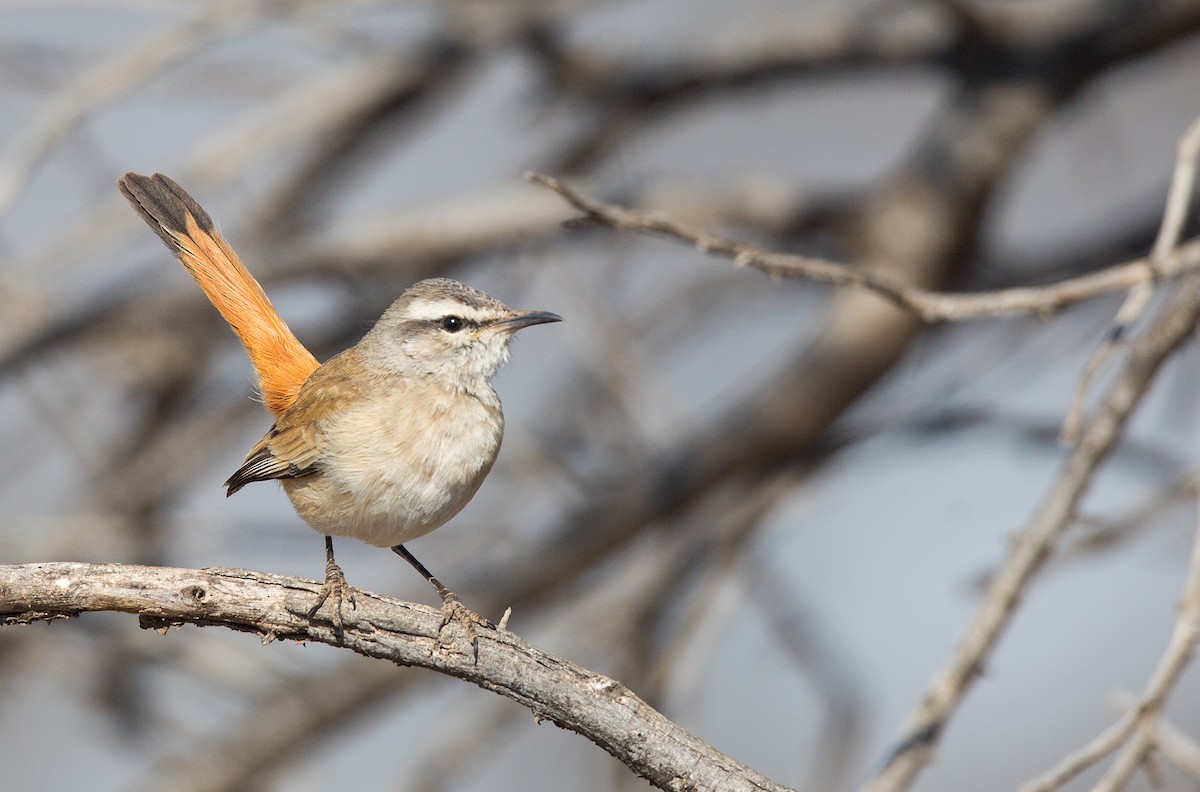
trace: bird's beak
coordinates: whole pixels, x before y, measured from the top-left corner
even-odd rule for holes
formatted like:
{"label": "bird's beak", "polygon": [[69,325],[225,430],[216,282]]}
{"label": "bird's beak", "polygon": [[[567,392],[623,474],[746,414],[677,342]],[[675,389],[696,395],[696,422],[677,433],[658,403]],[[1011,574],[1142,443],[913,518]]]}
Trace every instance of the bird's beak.
{"label": "bird's beak", "polygon": [[562,321],[562,317],[551,312],[532,310],[517,310],[511,312],[503,318],[488,325],[485,329],[489,331],[511,334],[523,328],[538,324]]}

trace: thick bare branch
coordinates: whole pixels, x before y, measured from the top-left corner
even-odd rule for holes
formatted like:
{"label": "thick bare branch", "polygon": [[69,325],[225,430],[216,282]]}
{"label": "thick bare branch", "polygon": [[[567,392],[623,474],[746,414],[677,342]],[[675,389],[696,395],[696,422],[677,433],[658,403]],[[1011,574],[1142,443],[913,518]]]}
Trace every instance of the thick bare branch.
{"label": "thick bare branch", "polygon": [[70,617],[93,611],[115,611],[139,614],[143,627],[163,629],[187,623],[253,632],[269,640],[316,641],[406,666],[418,666],[460,678],[514,700],[530,709],[536,716],[587,737],[661,789],[785,790],[673,724],[618,682],[544,652],[505,631],[485,630],[479,637],[477,663],[455,627],[445,644],[439,633],[441,617],[437,610],[357,591],[357,608],[346,615],[342,636],[325,623],[312,623],[306,614],[321,587],[314,582],[241,570],[176,568],[71,563],[0,565],[0,623],[17,624]]}

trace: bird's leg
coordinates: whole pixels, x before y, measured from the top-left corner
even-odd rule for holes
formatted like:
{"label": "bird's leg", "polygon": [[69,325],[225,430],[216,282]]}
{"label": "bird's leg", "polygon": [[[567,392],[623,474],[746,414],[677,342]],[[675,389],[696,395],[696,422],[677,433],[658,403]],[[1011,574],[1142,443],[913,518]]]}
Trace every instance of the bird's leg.
{"label": "bird's leg", "polygon": [[326,552],[326,562],[325,581],[319,593],[319,598],[315,604],[308,613],[309,619],[313,618],[324,603],[329,600],[332,608],[331,622],[337,634],[342,632],[342,615],[341,611],[343,603],[349,601],[352,608],[356,608],[356,599],[345,579],[344,573],[335,561],[334,557],[332,536],[325,536]]}
{"label": "bird's leg", "polygon": [[397,545],[390,548],[403,558],[433,586],[443,601],[442,613],[443,617],[441,627],[447,625],[452,619],[458,621],[463,627],[470,641],[477,660],[478,646],[476,626],[494,629],[494,624],[467,608],[455,594],[447,588],[414,556],[402,545]]}

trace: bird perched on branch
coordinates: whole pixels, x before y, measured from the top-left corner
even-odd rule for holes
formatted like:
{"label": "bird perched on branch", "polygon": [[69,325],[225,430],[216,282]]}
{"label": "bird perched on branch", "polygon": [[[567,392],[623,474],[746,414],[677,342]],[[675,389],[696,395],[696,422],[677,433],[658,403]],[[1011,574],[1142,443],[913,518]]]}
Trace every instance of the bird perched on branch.
{"label": "bird perched on branch", "polygon": [[397,552],[433,585],[443,599],[443,625],[458,620],[476,647],[476,626],[491,625],[469,609],[404,547],[404,543],[437,529],[461,510],[475,494],[497,458],[503,431],[503,413],[490,379],[508,356],[509,343],[518,329],[562,319],[550,312],[511,309],[487,294],[445,277],[423,280],[404,291],[360,342],[322,364],[298,341],[206,213],[180,185],[160,173],[149,177],[128,172],[117,182],[122,193],[191,274],[243,343],[254,369],[262,399],[276,421],[226,483],[228,496],[254,481],[279,480],[299,516],[326,539],[326,579],[310,618],[329,600],[334,628],[341,631],[343,601],[354,601],[333,553],[332,536],[347,536]]}

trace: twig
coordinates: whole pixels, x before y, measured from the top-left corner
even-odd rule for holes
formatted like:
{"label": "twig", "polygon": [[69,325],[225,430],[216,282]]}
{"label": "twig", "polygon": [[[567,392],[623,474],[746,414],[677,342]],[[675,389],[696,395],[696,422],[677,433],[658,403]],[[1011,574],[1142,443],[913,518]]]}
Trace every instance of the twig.
{"label": "twig", "polygon": [[1132,286],[1126,301],[1118,311],[1117,318],[1109,333],[1084,366],[1067,409],[1059,435],[1060,441],[1065,444],[1073,444],[1078,438],[1079,432],[1085,413],[1086,400],[1096,377],[1115,353],[1124,339],[1124,334],[1129,326],[1136,320],[1131,318],[1128,324],[1122,321],[1122,315],[1140,313],[1151,292],[1146,282]]}
{"label": "twig", "polygon": [[1186,735],[1165,718],[1159,717],[1155,738],[1155,745],[1159,752],[1194,782],[1200,784],[1200,746],[1193,739]]}
{"label": "twig", "polygon": [[108,564],[47,563],[0,566],[0,623],[17,624],[65,618],[95,611],[137,612],[143,627],[161,630],[187,623],[259,633],[266,642],[276,639],[321,642],[406,666],[419,666],[457,677],[517,701],[542,719],[584,735],[661,789],[786,790],[682,730],[616,681],[539,650],[508,632],[489,630],[480,633],[476,663],[469,651],[450,651],[447,644],[466,640],[452,629],[449,636],[440,636],[441,618],[437,610],[357,591],[358,606],[346,619],[340,636],[329,624],[311,622],[306,614],[320,586],[314,582],[241,570],[206,569],[202,570]]}
{"label": "twig", "polygon": [[885,273],[854,267],[825,259],[771,251],[749,243],[738,242],[656,212],[645,212],[592,199],[550,176],[527,172],[526,180],[552,190],[585,214],[587,219],[615,230],[665,236],[694,245],[700,252],[733,260],[735,266],[750,266],[774,277],[799,278],[870,290],[929,323],[956,321],[1018,313],[1030,313],[1042,316],[1083,301],[1114,292],[1123,291],[1156,278],[1165,278],[1200,267],[1200,238],[1175,248],[1162,259],[1140,258],[1093,273],[1041,286],[1013,288],[986,292],[956,294],[918,288]]}
{"label": "twig", "polygon": [[1147,530],[1166,515],[1186,504],[1191,504],[1200,493],[1200,476],[1194,471],[1188,471],[1178,476],[1167,485],[1128,513],[1116,519],[1108,520],[1089,519],[1081,516],[1079,523],[1087,529],[1075,535],[1070,543],[1057,554],[1060,560],[1083,557],[1099,552],[1111,549],[1120,542],[1126,541]]}
{"label": "twig", "polygon": [[1180,241],[1194,190],[1197,158],[1200,153],[1200,117],[1193,120],[1177,144],[1177,154],[1166,204],[1159,232],[1152,250],[1152,257],[1158,260],[1165,259]]}
{"label": "twig", "polygon": [[1124,787],[1137,767],[1143,763],[1155,745],[1157,728],[1168,696],[1192,658],[1200,635],[1200,526],[1198,526],[1190,561],[1188,578],[1170,640],[1138,704],[1133,711],[1136,717],[1136,732],[1118,756],[1114,764],[1095,787],[1095,792],[1114,792]]}
{"label": "twig", "polygon": [[1191,659],[1200,636],[1200,528],[1198,528],[1191,555],[1188,578],[1171,638],[1143,694],[1123,717],[1086,745],[1046,773],[1022,787],[1021,792],[1051,792],[1110,753],[1125,745],[1109,769],[1094,788],[1092,792],[1116,792],[1127,784],[1133,772],[1142,764],[1159,742],[1162,712],[1168,696]]}
{"label": "twig", "polygon": [[1081,748],[1065,757],[1053,768],[1037,778],[1021,787],[1020,792],[1047,792],[1059,788],[1075,776],[1118,748],[1133,730],[1137,722],[1136,712],[1131,711],[1111,725]]}
{"label": "twig", "polygon": [[870,792],[890,792],[906,789],[930,758],[944,726],[970,688],[1014,614],[1026,586],[1046,560],[1053,545],[1074,517],[1076,506],[1087,491],[1095,473],[1120,436],[1126,421],[1153,381],[1160,366],[1191,334],[1200,315],[1200,276],[1193,275],[1183,280],[1154,323],[1132,344],[1122,370],[1107,391],[1095,417],[1087,425],[1078,444],[1072,450],[1047,499],[1029,524],[1015,537],[1009,557],[994,578],[963,638],[911,717],[906,738],[900,744],[881,771],[864,786]]}
{"label": "twig", "polygon": [[[1200,153],[1200,116],[1190,124],[1178,143],[1175,164],[1165,208],[1158,233],[1150,255],[1150,262],[1156,266],[1170,258],[1180,241],[1194,190],[1197,157]],[[1108,334],[1085,367],[1064,420],[1061,437],[1064,442],[1071,443],[1077,438],[1084,411],[1086,397],[1096,376],[1119,346],[1124,342],[1129,330],[1142,316],[1149,305],[1155,283],[1161,276],[1155,276],[1134,285],[1119,309]]]}
{"label": "twig", "polygon": [[[1196,782],[1200,782],[1200,745],[1176,727],[1160,712],[1154,731],[1154,747],[1157,752]],[[1120,690],[1113,694],[1114,705],[1120,715],[1136,716],[1140,700],[1128,691]]]}

